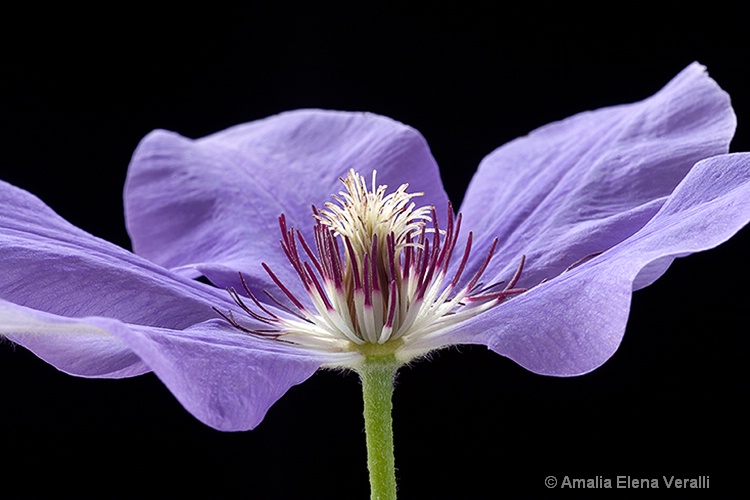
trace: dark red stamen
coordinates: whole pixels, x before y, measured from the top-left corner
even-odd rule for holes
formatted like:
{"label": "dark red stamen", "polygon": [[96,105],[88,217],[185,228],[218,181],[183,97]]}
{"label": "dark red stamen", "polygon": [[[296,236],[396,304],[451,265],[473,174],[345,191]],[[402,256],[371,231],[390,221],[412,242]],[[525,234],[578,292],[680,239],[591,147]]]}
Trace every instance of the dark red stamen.
{"label": "dark red stamen", "polygon": [[323,276],[323,270],[320,263],[318,259],[313,252],[302,235],[300,231],[297,231],[297,239],[300,243],[303,249],[312,262],[319,274],[319,275]]}
{"label": "dark red stamen", "polygon": [[489,263],[494,253],[495,248],[498,242],[498,238],[495,238],[492,243],[491,247],[481,265],[479,269],[466,287],[468,290],[472,290],[475,286],[481,277]]}
{"label": "dark red stamen", "polygon": [[372,242],[370,263],[371,267],[371,284],[373,293],[379,293],[381,289],[380,283],[380,279],[378,271],[378,244],[377,235],[373,235]]}
{"label": "dark red stamen", "polygon": [[354,291],[359,290],[362,288],[359,270],[359,266],[351,242],[348,238],[344,238],[345,243],[351,266],[350,268],[353,275],[354,287]]}
{"label": "dark red stamen", "polygon": [[[314,245],[308,244],[300,231],[288,226],[283,213],[278,220],[281,236],[280,245],[289,263],[320,313],[324,318],[335,309],[333,303],[364,299],[365,310],[383,302],[383,311],[368,310],[363,317],[357,317],[360,305],[349,304],[350,309],[343,317],[353,314],[349,326],[359,338],[350,340],[369,342],[383,342],[401,329],[400,335],[407,335],[412,327],[429,331],[436,328],[429,318],[419,320],[419,324],[403,324],[401,307],[421,307],[426,295],[438,294],[438,304],[424,305],[444,316],[460,313],[451,306],[483,303],[490,307],[527,290],[517,286],[525,263],[524,256],[504,289],[498,290],[499,282],[484,288],[480,280],[487,269],[498,245],[498,239],[494,239],[482,262],[458,294],[459,299],[447,298],[452,290],[458,287],[469,264],[473,242],[473,232],[468,234],[456,272],[445,290],[437,290],[448,271],[459,239],[462,222],[461,214],[454,216],[453,207],[449,202],[444,231],[440,229],[435,208],[430,208],[432,227],[427,229],[424,209],[399,232],[385,234],[385,241],[379,241],[378,233],[374,233],[359,256],[354,247],[363,243],[339,234],[325,223],[316,207],[312,206],[313,214],[318,220],[313,228]],[[233,302],[253,320],[277,329],[255,329],[239,323],[230,311],[223,313],[216,309],[220,316],[241,331],[275,339],[283,335],[288,326],[287,319],[274,313],[275,309],[259,301],[240,273],[242,288],[253,304],[246,302],[234,288],[228,290]],[[265,291],[271,301],[283,311],[308,324],[318,324],[318,319],[309,314],[303,303],[266,264],[262,263],[263,269],[286,298],[277,298]],[[400,213],[412,213],[414,207],[400,207]],[[413,296],[400,296],[408,290],[413,291]],[[331,298],[327,291],[334,287],[336,291]],[[325,219],[336,215],[323,211]],[[406,316],[416,319],[416,310]],[[332,332],[332,337],[341,336],[341,332]],[[314,337],[317,331],[309,330]],[[343,206],[343,201],[335,197]]]}
{"label": "dark red stamen", "polygon": [[364,257],[363,271],[364,281],[363,285],[365,294],[364,301],[365,306],[372,306],[372,296],[373,288],[371,284],[372,282],[372,269],[370,265],[370,258],[369,254],[365,254]]}
{"label": "dark red stamen", "polygon": [[273,272],[264,262],[261,265],[274,282],[279,289],[283,292],[296,307],[302,311],[306,310],[302,304],[294,295]]}
{"label": "dark red stamen", "polygon": [[473,233],[469,231],[466,244],[462,258],[460,262],[459,267],[451,283],[451,287],[456,287],[460,279],[468,260],[470,254],[472,243]]}
{"label": "dark red stamen", "polygon": [[393,328],[395,314],[398,304],[397,290],[397,286],[395,280],[390,282],[389,299],[389,303],[387,320],[384,326],[387,328]]}

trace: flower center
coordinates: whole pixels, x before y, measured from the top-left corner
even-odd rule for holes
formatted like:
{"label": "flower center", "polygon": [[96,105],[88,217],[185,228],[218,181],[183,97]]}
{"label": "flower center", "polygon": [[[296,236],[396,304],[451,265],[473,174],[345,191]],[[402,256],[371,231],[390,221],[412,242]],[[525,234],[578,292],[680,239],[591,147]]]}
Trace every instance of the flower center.
{"label": "flower center", "polygon": [[235,289],[229,291],[236,304],[251,317],[269,326],[263,329],[252,328],[235,319],[231,312],[221,315],[235,327],[245,332],[282,340],[310,348],[331,351],[359,350],[366,354],[390,353],[418,339],[439,335],[450,327],[477,315],[524,291],[515,287],[523,267],[523,258],[513,278],[501,290],[495,285],[483,287],[480,280],[495,251],[496,238],[475,274],[463,284],[462,275],[470,256],[473,235],[469,233],[455,272],[448,278],[449,266],[457,244],[462,216],[455,217],[449,205],[445,229],[438,228],[436,211],[433,206],[417,206],[413,199],[424,193],[407,193],[408,184],[404,184],[391,194],[386,194],[387,186],[377,184],[374,170],[370,189],[362,176],[351,170],[346,178],[341,180],[345,188],[320,210],[313,207],[314,225],[314,251],[297,230],[287,227],[284,215],[279,216],[282,250],[301,281],[312,307],[293,294],[264,262],[264,269],[291,304],[276,303],[285,312],[277,312],[257,299],[242,279],[244,291],[254,304],[249,305]]}

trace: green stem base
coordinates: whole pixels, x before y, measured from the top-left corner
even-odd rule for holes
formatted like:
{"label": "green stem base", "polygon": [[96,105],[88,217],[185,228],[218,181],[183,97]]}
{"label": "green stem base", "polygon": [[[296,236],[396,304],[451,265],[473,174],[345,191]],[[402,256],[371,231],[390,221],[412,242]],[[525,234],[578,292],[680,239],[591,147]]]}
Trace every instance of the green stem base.
{"label": "green stem base", "polygon": [[365,364],[358,370],[361,379],[363,391],[365,428],[368,460],[368,467],[370,475],[371,499],[384,500],[391,500],[396,499],[396,487],[393,438],[392,415],[392,401],[394,377],[399,365],[392,355],[380,356],[367,356]]}

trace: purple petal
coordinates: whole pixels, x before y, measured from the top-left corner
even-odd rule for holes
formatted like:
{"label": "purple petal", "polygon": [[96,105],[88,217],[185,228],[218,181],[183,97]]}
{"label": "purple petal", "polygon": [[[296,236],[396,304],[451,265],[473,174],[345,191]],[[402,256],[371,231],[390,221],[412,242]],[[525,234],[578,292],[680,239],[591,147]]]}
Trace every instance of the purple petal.
{"label": "purple petal", "polygon": [[135,376],[151,371],[149,367],[122,341],[105,329],[85,319],[66,318],[38,311],[0,300],[0,335],[25,347],[60,370],[69,374],[85,377],[104,378],[119,378]]}
{"label": "purple petal", "polygon": [[291,387],[307,379],[322,365],[328,363],[345,363],[353,356],[349,354],[323,354],[306,351],[277,341],[260,339],[231,328],[224,321],[214,320],[180,331],[126,324],[108,318],[94,317],[72,319],[56,316],[0,301],[0,334],[28,348],[47,361],[65,372],[79,376],[117,378],[137,375],[153,370],[187,410],[204,423],[220,430],[231,431],[252,429],[261,421],[270,406]]}
{"label": "purple petal", "polygon": [[302,293],[279,247],[278,215],[285,213],[289,224],[307,233],[312,225],[311,204],[321,206],[343,188],[338,180],[352,168],[366,175],[374,168],[378,171],[378,184],[388,184],[393,189],[408,182],[413,190],[426,193],[420,201],[445,209],[447,201],[436,165],[422,136],[414,130],[390,119],[371,114],[306,110],[286,113],[235,127],[196,141],[166,131],[155,131],[144,139],[135,153],[129,169],[125,192],[126,219],[136,253],[166,267],[180,270],[193,277],[202,273],[219,286],[239,286],[236,273],[241,270],[256,288],[273,288],[259,264],[265,261],[294,292]]}
{"label": "purple petal", "polygon": [[[441,339],[443,343],[481,343],[537,373],[556,375],[575,375],[593,370],[609,358],[618,347],[625,329],[634,281],[655,262],[660,270],[672,259],[715,247],[728,239],[750,221],[750,154],[732,154],[711,158],[698,163],[679,186],[654,218],[635,234],[601,255],[495,308],[447,334]],[[414,349],[425,348],[415,344]]]}
{"label": "purple petal", "polygon": [[0,181],[0,299],[34,309],[66,317],[101,316],[116,318],[125,322],[179,329],[217,316],[211,308],[231,303],[226,293],[209,286],[176,276],[164,269],[117,246],[88,234],[65,221],[30,193]]}
{"label": "purple petal", "polygon": [[22,190],[0,182],[0,308],[0,335],[28,348],[64,372],[87,377],[127,377],[153,370],[192,413],[208,424],[223,429],[249,428],[256,425],[271,403],[292,385],[305,379],[323,364],[340,357],[315,354],[278,342],[263,341],[241,332],[219,318],[213,307],[234,311],[249,328],[258,328],[248,316],[241,316],[226,292],[170,273],[162,268],[70,225],[35,197]]}
{"label": "purple petal", "polygon": [[706,74],[702,66],[693,63],[656,95],[641,102],[583,113],[539,129],[497,150],[484,159],[468,190],[462,209],[465,227],[478,237],[472,264],[476,267],[495,236],[500,240],[495,259],[487,274],[487,281],[507,278],[515,269],[521,256],[526,254],[526,267],[520,285],[528,287],[555,276],[580,259],[606,250],[634,234],[652,218],[676,186],[700,159],[726,152],[735,127],[735,119],[728,96]]}
{"label": "purple petal", "polygon": [[114,245],[99,239],[69,224],[32,194],[0,181],[0,322],[0,333],[25,346],[61,370],[78,375],[92,377],[120,377],[140,374],[149,370],[132,351],[111,335],[78,319],[89,316],[106,316],[133,323],[171,328],[182,328],[217,316],[210,306],[230,304],[225,294],[206,286],[172,275],[165,270]]}
{"label": "purple petal", "polygon": [[321,365],[329,363],[341,364],[351,360],[354,354],[329,354],[306,351],[282,342],[260,339],[226,327],[226,322],[215,320],[195,326],[180,332],[130,327],[113,330],[122,339],[148,364],[188,411],[201,421],[219,430],[230,431],[248,430],[258,425],[272,404],[276,401],[292,386],[302,382],[312,375]]}

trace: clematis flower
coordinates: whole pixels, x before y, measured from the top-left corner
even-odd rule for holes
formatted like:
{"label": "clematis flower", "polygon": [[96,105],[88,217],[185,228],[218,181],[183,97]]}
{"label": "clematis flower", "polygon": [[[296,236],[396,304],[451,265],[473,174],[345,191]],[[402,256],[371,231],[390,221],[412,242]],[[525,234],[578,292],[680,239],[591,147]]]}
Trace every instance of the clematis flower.
{"label": "clematis flower", "polygon": [[195,141],[167,131],[153,131],[140,144],[132,157],[125,188],[126,219],[134,254],[69,225],[33,195],[5,183],[0,184],[0,333],[68,374],[115,379],[153,371],[190,413],[208,425],[226,431],[254,429],[276,399],[323,367],[360,369],[373,356],[385,356],[402,365],[435,349],[457,344],[481,344],[537,373],[561,376],[582,374],[597,368],[616,351],[624,332],[632,292],[651,283],[666,271],[673,259],[712,248],[731,237],[750,220],[750,155],[726,153],[736,125],[729,98],[698,64],[691,65],[654,96],[640,102],[583,113],[539,129],[492,152],[480,165],[457,216],[442,186],[439,170],[422,135],[408,126],[375,114],[309,110],[293,111],[235,127]]}

